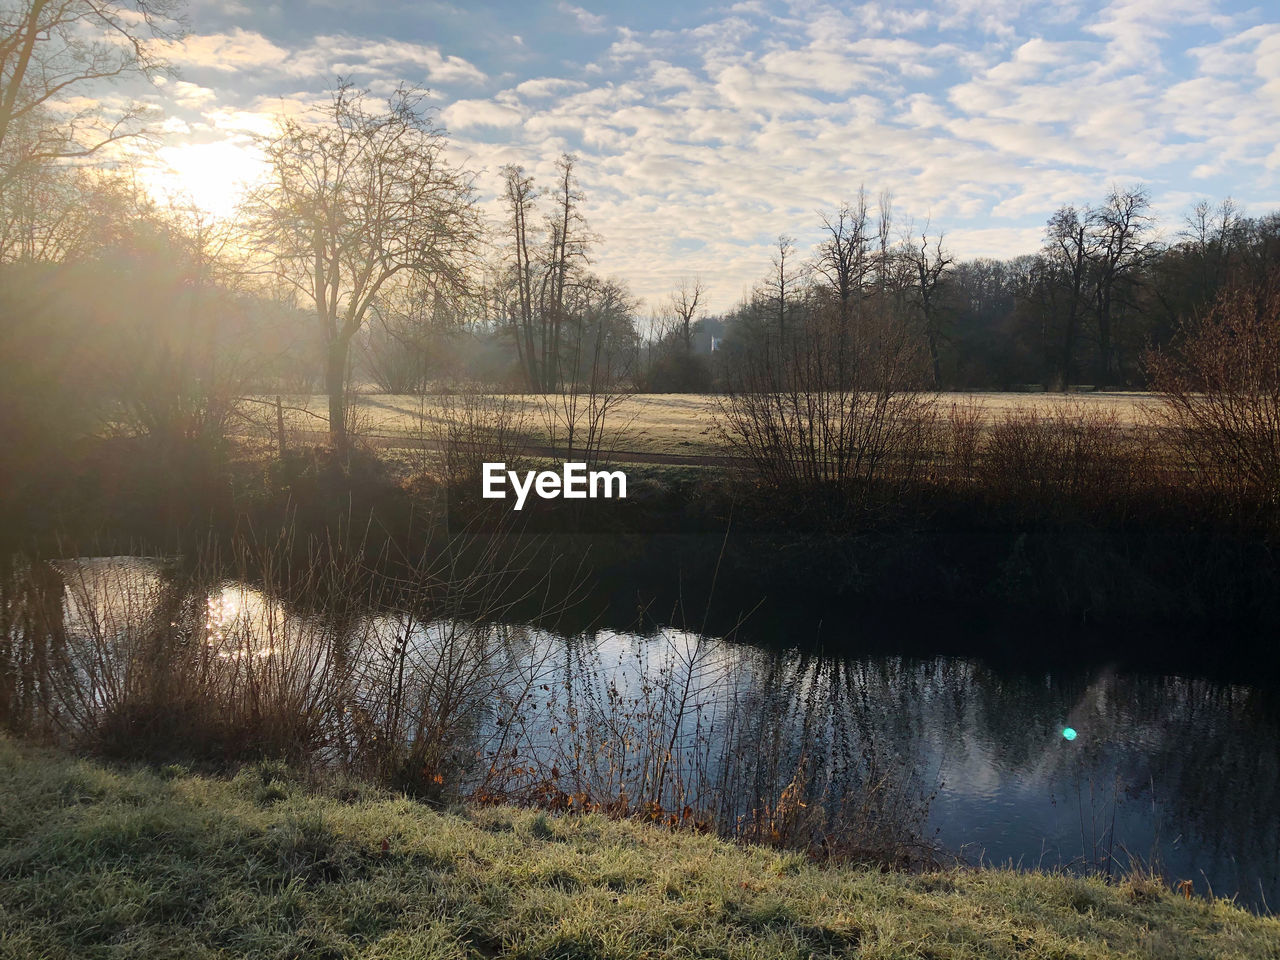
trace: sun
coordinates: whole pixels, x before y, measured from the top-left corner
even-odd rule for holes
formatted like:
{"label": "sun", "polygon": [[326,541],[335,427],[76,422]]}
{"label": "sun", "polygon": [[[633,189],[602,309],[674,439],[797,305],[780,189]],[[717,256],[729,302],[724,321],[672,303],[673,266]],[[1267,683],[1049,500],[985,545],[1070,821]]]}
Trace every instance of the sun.
{"label": "sun", "polygon": [[263,177],[266,167],[261,156],[254,148],[230,141],[215,141],[203,143],[167,145],[156,151],[156,164],[144,173],[149,190],[157,199],[189,202],[213,217],[223,219],[232,216],[248,188]]}

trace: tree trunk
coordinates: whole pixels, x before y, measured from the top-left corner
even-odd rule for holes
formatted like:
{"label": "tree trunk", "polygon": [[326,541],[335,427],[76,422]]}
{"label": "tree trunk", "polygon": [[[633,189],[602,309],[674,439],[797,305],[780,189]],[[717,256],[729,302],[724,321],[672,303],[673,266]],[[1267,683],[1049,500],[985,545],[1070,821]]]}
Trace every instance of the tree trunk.
{"label": "tree trunk", "polygon": [[1113,355],[1112,334],[1111,298],[1110,290],[1104,288],[1099,294],[1098,324],[1101,356],[1100,361],[1101,373],[1099,387],[1105,387],[1112,384],[1114,380],[1115,366]]}
{"label": "tree trunk", "polygon": [[346,409],[345,386],[349,341],[340,337],[330,343],[328,349],[325,384],[328,400],[330,432],[330,438],[336,452],[342,455],[346,455],[348,444],[345,419]]}
{"label": "tree trunk", "polygon": [[1062,392],[1066,392],[1070,384],[1073,372],[1077,321],[1077,309],[1073,306],[1069,313],[1063,342],[1062,353],[1059,368],[1059,380],[1058,387]]}

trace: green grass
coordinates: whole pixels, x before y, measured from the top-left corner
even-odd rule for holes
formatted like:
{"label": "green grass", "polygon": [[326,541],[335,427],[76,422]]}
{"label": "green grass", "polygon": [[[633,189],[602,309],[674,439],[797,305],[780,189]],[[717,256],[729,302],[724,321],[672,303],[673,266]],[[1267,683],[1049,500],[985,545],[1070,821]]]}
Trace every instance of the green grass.
{"label": "green grass", "polygon": [[912,875],[814,866],[795,854],[735,846],[712,839],[593,816],[566,818],[507,808],[436,810],[353,783],[308,790],[278,767],[254,767],[229,780],[196,777],[179,770],[120,771],[0,739],[0,957],[272,957],[799,957],[841,955],[875,958],[1094,957],[1280,958],[1280,921],[1253,915],[1225,901],[1184,900],[1150,882],[1132,881],[1109,888],[1097,880],[993,870]]}

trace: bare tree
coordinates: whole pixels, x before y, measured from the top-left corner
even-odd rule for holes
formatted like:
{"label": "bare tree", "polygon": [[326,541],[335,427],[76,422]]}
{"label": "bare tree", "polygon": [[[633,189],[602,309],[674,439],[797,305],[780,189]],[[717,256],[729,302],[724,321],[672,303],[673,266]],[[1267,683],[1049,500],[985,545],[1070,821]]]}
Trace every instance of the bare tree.
{"label": "bare tree", "polygon": [[390,394],[422,393],[432,376],[447,369],[453,340],[465,321],[456,308],[456,301],[448,299],[440,289],[422,288],[415,284],[401,284],[382,297],[370,308],[375,319],[366,325],[366,335],[359,340],[360,356],[364,370],[381,390]]}
{"label": "bare tree", "polygon": [[877,284],[882,294],[889,289],[894,273],[894,256],[890,241],[893,213],[893,204],[892,191],[882,188],[878,198],[878,247],[876,261]]}
{"label": "bare tree", "polygon": [[1086,302],[1089,259],[1088,212],[1083,216],[1074,206],[1062,206],[1047,223],[1044,256],[1056,283],[1065,293],[1065,317],[1055,375],[1058,384],[1063,390],[1069,385],[1075,370],[1075,356],[1082,312]]}
{"label": "bare tree", "polygon": [[1149,214],[1150,200],[1146,187],[1137,186],[1126,189],[1113,188],[1102,206],[1089,212],[1087,217],[1090,235],[1090,258],[1094,266],[1093,288],[1094,310],[1098,331],[1103,383],[1114,383],[1119,372],[1119,364],[1115,345],[1114,328],[1125,286],[1133,284],[1135,276],[1147,258],[1149,245],[1145,237],[1151,221]]}
{"label": "bare tree", "polygon": [[678,325],[679,332],[682,338],[686,354],[692,353],[692,322],[697,318],[703,294],[702,277],[696,276],[692,278],[680,278],[678,288],[669,296],[669,303]]}
{"label": "bare tree", "polygon": [[930,249],[927,223],[917,243],[913,237],[907,237],[903,245],[903,255],[910,270],[913,284],[911,291],[923,328],[931,366],[934,387],[941,386],[941,373],[939,343],[942,338],[942,315],[940,289],[953,259],[943,248],[943,235],[939,233]]}
{"label": "bare tree", "polygon": [[561,382],[567,302],[577,271],[586,261],[587,247],[591,239],[579,209],[582,198],[573,171],[577,159],[565,153],[556,161],[557,176],[553,212],[547,217],[545,241],[538,247],[531,238],[529,218],[535,212],[539,195],[532,180],[519,165],[510,165],[503,169],[513,259],[510,294],[502,305],[515,335],[519,359],[530,389],[544,393],[556,390]]}
{"label": "bare tree", "polygon": [[515,303],[506,305],[515,336],[518,357],[530,388],[537,391],[544,381],[534,321],[534,268],[530,252],[528,218],[534,207],[537,196],[532,180],[519,165],[509,165],[503,169],[505,196],[509,209],[512,246],[514,258]]}
{"label": "bare tree", "polygon": [[856,323],[868,274],[871,268],[871,246],[874,239],[870,233],[866,192],[860,187],[854,203],[842,203],[833,219],[823,216],[824,238],[820,244],[814,266],[816,271],[827,283],[834,297],[840,323],[847,327]]}
{"label": "bare tree", "polygon": [[1184,219],[1184,228],[1181,235],[1190,242],[1197,252],[1203,254],[1208,252],[1211,247],[1218,245],[1225,249],[1229,247],[1232,236],[1238,229],[1241,219],[1238,206],[1231,197],[1227,197],[1215,208],[1206,200],[1201,200],[1196,203],[1192,210]]}
{"label": "bare tree", "polygon": [[633,319],[637,304],[623,283],[586,274],[573,285],[571,303],[567,304],[561,384],[544,409],[545,428],[552,450],[562,451],[566,459],[580,459],[593,464],[607,457],[606,441],[618,442],[628,423],[611,424],[615,409],[624,397],[623,385],[632,368],[638,344]]}
{"label": "bare tree", "polygon": [[[1214,295],[1227,282],[1234,251],[1240,239],[1242,220],[1238,207],[1232,198],[1227,197],[1216,208],[1206,200],[1200,200],[1184,220],[1184,228],[1180,234],[1187,246],[1194,269],[1187,272],[1195,280],[1194,311],[1206,308]],[[1164,290],[1158,288],[1155,293],[1162,303],[1170,304]]]}
{"label": "bare tree", "polygon": [[543,312],[551,321],[544,326],[544,337],[550,331],[550,342],[544,345],[544,352],[556,360],[557,366],[562,362],[561,347],[566,309],[566,291],[573,270],[579,261],[585,263],[588,238],[585,231],[585,221],[579,209],[582,198],[573,171],[576,160],[571,154],[563,154],[556,162],[557,179],[554,211],[549,220],[547,279],[550,289],[544,296]]}
{"label": "bare tree", "polygon": [[470,175],[450,165],[444,155],[445,135],[423,115],[421,92],[401,86],[391,97],[384,112],[372,112],[366,105],[367,93],[342,82],[333,94],[324,122],[316,125],[286,118],[263,147],[272,172],[267,183],[248,201],[258,245],[279,278],[294,287],[313,307],[326,353],[326,375],[331,439],[340,452],[347,448],[345,388],[351,342],[380,296],[393,284],[411,282],[457,295],[465,293],[480,233]]}
{"label": "bare tree", "polygon": [[92,156],[111,143],[140,134],[146,108],[136,103],[112,114],[96,101],[73,111],[51,110],[110,82],[137,77],[152,79],[166,68],[154,40],[173,37],[177,4],[172,0],[136,0],[130,3],[107,0],[26,0],[0,5],[0,189],[32,167],[63,158]]}
{"label": "bare tree", "polygon": [[86,216],[93,208],[101,206],[101,193],[111,189],[113,178],[91,178],[87,172],[53,164],[30,166],[22,175],[8,178],[0,189],[0,263],[25,262],[60,262],[72,257],[79,250],[91,229]]}
{"label": "bare tree", "polygon": [[772,272],[765,285],[775,305],[779,340],[785,340],[789,299],[802,276],[795,263],[794,237],[781,233],[776,240],[776,251],[772,259]]}

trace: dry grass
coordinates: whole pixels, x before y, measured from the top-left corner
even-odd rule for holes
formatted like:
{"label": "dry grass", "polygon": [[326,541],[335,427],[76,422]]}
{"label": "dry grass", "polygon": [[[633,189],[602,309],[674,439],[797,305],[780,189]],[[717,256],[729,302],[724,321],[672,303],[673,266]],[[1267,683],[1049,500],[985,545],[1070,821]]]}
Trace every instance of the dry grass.
{"label": "dry grass", "polygon": [[[617,424],[626,424],[626,435],[621,449],[643,453],[676,454],[699,457],[723,456],[729,452],[713,428],[718,400],[716,395],[678,394],[636,394],[621,398],[611,416]],[[1146,428],[1148,411],[1156,405],[1158,399],[1150,393],[1094,393],[1063,395],[1024,393],[945,393],[938,395],[938,408],[945,412],[955,405],[973,408],[984,425],[994,423],[1009,415],[1066,400],[1088,410],[1108,410],[1126,432]],[[420,409],[430,420],[445,420],[448,401],[428,396],[424,408],[420,397],[409,395],[363,394],[357,398],[370,435],[390,441],[414,438],[421,430]],[[528,444],[546,445],[545,414],[556,398],[537,395],[511,395],[513,410],[527,429]],[[292,430],[315,431],[319,422],[314,415],[325,411],[325,397],[316,396],[294,400],[295,405],[310,412],[291,411],[288,425]]]}
{"label": "dry grass", "polygon": [[1056,957],[1084,960],[1195,957],[1253,960],[1280,956],[1280,920],[1250,914],[1225,900],[1186,899],[1148,875],[1110,886],[1097,879],[992,869],[913,874],[815,865],[798,855],[593,815],[560,817],[503,807],[438,810],[353,782],[311,789],[278,766],[248,767],[232,780],[191,776],[182,771],[122,772],[0,741],[0,958],[208,957],[447,958],[487,957],[744,958],[855,956],[872,960]]}

